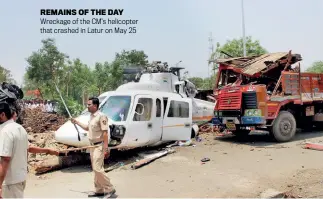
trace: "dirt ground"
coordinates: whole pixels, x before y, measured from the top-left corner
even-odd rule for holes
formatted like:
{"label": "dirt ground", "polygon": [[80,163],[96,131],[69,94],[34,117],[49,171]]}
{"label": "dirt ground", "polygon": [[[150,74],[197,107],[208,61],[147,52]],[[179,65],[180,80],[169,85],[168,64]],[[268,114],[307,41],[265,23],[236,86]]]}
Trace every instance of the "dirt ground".
{"label": "dirt ground", "polygon": [[[107,173],[115,187],[119,198],[142,197],[223,197],[261,197],[263,192],[271,189],[279,191],[290,191],[295,195],[306,197],[323,197],[323,151],[316,151],[302,148],[305,142],[323,143],[323,133],[314,132],[312,133],[299,133],[295,139],[291,142],[280,144],[271,141],[266,134],[252,134],[245,140],[239,140],[235,137],[219,138],[215,139],[213,134],[206,134],[201,136],[202,142],[193,141],[196,146],[180,146],[174,147],[176,152],[161,158],[147,165],[136,170],[130,169],[131,162],[137,158],[129,158],[129,152],[118,152],[112,155],[116,156],[126,165]],[[89,165],[69,168],[38,176],[30,175],[27,182],[25,197],[49,198],[60,197],[87,197],[87,193],[93,190],[93,175]],[[211,160],[204,164],[200,163],[202,158],[208,158]]]}

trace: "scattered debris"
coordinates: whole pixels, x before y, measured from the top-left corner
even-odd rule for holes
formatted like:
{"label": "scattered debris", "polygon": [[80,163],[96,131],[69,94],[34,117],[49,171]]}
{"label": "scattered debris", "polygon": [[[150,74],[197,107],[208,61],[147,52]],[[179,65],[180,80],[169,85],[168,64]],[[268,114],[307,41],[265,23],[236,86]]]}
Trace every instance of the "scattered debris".
{"label": "scattered debris", "polygon": [[176,142],[172,144],[166,146],[166,148],[170,148],[176,146],[178,146],[178,143]]}
{"label": "scattered debris", "polygon": [[48,172],[73,166],[85,164],[89,162],[90,158],[88,154],[80,153],[75,153],[71,156],[55,156],[50,158],[48,157],[40,161],[35,162],[31,163],[32,172],[36,174],[43,174]]}
{"label": "scattered debris", "polygon": [[201,125],[199,128],[199,134],[210,133],[215,133],[219,131],[218,127],[217,126],[213,126],[213,124],[212,124],[206,123],[208,124]]}
{"label": "scattered debris", "polygon": [[93,148],[96,148],[100,146],[98,145],[94,146],[89,146],[77,148],[73,148],[61,150],[58,152],[60,152],[60,156],[64,156],[64,155],[66,156],[71,154],[71,152],[82,151],[80,150],[85,150]]}
{"label": "scattered debris", "polygon": [[260,198],[303,198],[300,196],[295,196],[290,192],[292,191],[282,192],[272,189],[268,189],[266,190],[265,191],[261,193]]}
{"label": "scattered debris", "polygon": [[284,198],[302,198],[302,196],[295,196],[294,193],[293,195],[291,191],[286,192],[282,193],[284,194],[283,197]]}
{"label": "scattered debris", "polygon": [[121,167],[125,165],[123,162],[119,162],[114,165],[110,167],[105,169],[104,171],[107,172],[109,172],[113,170]]}
{"label": "scattered debris", "polygon": [[62,125],[66,122],[66,118],[57,114],[43,112],[41,108],[37,107],[39,108],[29,109],[28,108],[22,111],[22,115],[21,116],[23,124],[22,124],[25,129],[26,129],[28,133],[44,133],[50,131],[55,131]]}
{"label": "scattered debris", "polygon": [[[34,146],[44,148],[49,148],[54,149],[60,151],[65,150],[69,148],[69,146],[62,144],[56,142],[54,138],[54,132],[47,132],[45,133],[38,133],[34,134],[32,133],[28,133],[28,139],[31,145]],[[49,161],[51,160],[47,160],[52,158],[52,156],[51,155],[43,154],[37,154],[29,153],[28,156],[28,166],[30,171],[31,171],[35,170],[35,166],[41,162]]]}
{"label": "scattered debris", "polygon": [[192,142],[192,140],[189,140],[185,141],[177,141],[174,143],[167,146],[166,147],[166,148],[170,148],[176,146],[189,146],[193,145]]}
{"label": "scattered debris", "polygon": [[211,160],[208,158],[204,158],[200,161],[203,162],[207,162]]}
{"label": "scattered debris", "polygon": [[282,146],[255,146],[255,148],[272,148],[279,149],[284,148],[288,148],[290,147]]}
{"label": "scattered debris", "polygon": [[273,189],[268,189],[266,190],[260,194],[260,198],[274,198],[278,197],[282,198],[283,194],[284,193]]}
{"label": "scattered debris", "polygon": [[[64,124],[66,120],[65,117],[56,114],[44,112],[39,108],[29,109],[27,108],[23,110],[21,115],[22,125],[26,130],[28,134],[28,139],[31,145],[37,147],[54,149],[60,151],[69,152],[71,147],[57,142],[54,137],[54,133],[60,126]],[[60,169],[79,164],[79,162],[83,159],[82,154],[76,153],[71,156],[65,157],[61,157],[53,156],[45,154],[36,154],[28,153],[28,170],[36,174],[40,174],[55,170]],[[75,151],[76,149],[72,149]]]}
{"label": "scattered debris", "polygon": [[323,151],[323,144],[310,143],[306,143],[305,147],[303,148],[306,149],[310,149],[314,150]]}
{"label": "scattered debris", "polygon": [[178,143],[178,146],[188,146],[192,145],[192,141],[190,140],[186,140],[188,141],[180,141],[176,142]]}
{"label": "scattered debris", "polygon": [[134,163],[131,167],[132,169],[136,169],[141,167],[159,158],[175,152],[175,150],[169,149],[167,150],[166,150],[150,155],[143,159],[138,161],[139,162]]}
{"label": "scattered debris", "polygon": [[198,136],[196,136],[195,139],[197,142],[201,142],[202,140],[202,138]]}

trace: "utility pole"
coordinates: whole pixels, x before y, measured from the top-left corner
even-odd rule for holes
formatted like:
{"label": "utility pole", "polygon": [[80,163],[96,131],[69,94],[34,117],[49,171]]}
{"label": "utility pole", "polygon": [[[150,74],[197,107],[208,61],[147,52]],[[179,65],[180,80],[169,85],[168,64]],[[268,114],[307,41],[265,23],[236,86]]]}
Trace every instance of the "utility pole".
{"label": "utility pole", "polygon": [[[209,45],[210,53],[209,58],[210,60],[212,56],[214,52],[213,38],[212,33],[211,31],[208,41],[209,41]],[[209,60],[208,67],[208,76],[210,79],[209,85],[210,84],[211,86],[211,76],[209,71],[210,69],[210,65],[211,63],[211,68],[214,64],[214,60],[211,60],[210,62]],[[211,71],[213,69],[214,71],[214,75],[215,73],[215,71],[212,67]]]}
{"label": "utility pole", "polygon": [[241,0],[241,4],[242,18],[242,24],[243,40],[243,54],[245,58],[246,56],[246,44],[245,31],[245,27],[244,12],[244,0]]}

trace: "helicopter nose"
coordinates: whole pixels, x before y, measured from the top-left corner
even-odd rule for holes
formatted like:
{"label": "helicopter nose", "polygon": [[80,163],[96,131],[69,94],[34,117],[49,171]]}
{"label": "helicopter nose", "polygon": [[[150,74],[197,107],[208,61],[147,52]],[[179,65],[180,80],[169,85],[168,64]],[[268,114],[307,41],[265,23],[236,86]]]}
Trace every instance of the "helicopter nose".
{"label": "helicopter nose", "polygon": [[69,121],[63,125],[54,133],[56,141],[64,144],[73,146],[77,146],[77,147],[85,145],[85,143],[82,143],[86,141],[86,133],[84,130],[77,126],[78,130],[80,133],[80,142],[78,139],[78,133],[74,125],[74,124]]}

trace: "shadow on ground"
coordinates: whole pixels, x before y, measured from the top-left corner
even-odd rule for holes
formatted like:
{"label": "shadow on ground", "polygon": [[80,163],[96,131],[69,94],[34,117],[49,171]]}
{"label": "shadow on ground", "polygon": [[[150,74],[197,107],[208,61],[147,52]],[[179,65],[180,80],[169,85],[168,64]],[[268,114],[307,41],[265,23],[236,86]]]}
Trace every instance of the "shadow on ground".
{"label": "shadow on ground", "polygon": [[[258,131],[257,132],[253,132],[249,135],[245,137],[239,137],[232,135],[225,136],[221,137],[217,137],[214,139],[225,142],[229,142],[238,144],[251,145],[249,146],[267,147],[269,146],[274,147],[280,147],[285,143],[279,143],[272,138],[267,131]],[[300,130],[298,130],[293,140],[292,139],[289,143],[300,141],[304,141],[304,143],[306,139],[311,139],[321,137],[323,137],[323,132],[321,131],[303,132]]]}
{"label": "shadow on ground", "polygon": [[[165,148],[169,143],[167,144],[162,145],[155,147],[146,147],[134,149],[127,150],[125,151],[111,150],[111,153],[109,158],[105,159],[104,163],[105,171],[109,172],[115,169],[121,168],[130,169],[132,164],[133,164],[138,160],[142,159],[143,158],[138,155],[141,153],[155,153],[155,152],[164,150]],[[90,159],[89,154],[84,154],[84,160],[79,163],[67,168],[61,169],[60,168],[61,172],[71,173],[92,172]]]}

